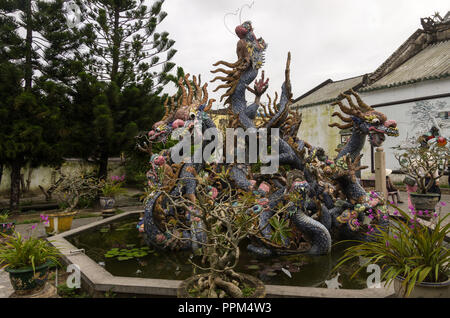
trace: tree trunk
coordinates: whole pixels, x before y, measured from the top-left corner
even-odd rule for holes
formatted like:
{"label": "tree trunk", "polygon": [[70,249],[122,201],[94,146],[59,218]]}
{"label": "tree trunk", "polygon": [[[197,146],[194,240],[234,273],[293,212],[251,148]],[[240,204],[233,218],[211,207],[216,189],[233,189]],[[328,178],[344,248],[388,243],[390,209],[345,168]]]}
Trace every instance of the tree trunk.
{"label": "tree trunk", "polygon": [[32,25],[32,5],[31,0],[27,0],[26,5],[26,41],[25,45],[26,45],[25,68],[25,91],[31,91],[32,83],[32,40],[33,40],[32,35],[33,30]]}
{"label": "tree trunk", "polygon": [[0,164],[0,186],[1,184],[3,173],[3,169],[4,165],[2,164]]}
{"label": "tree trunk", "polygon": [[14,162],[11,166],[11,182],[10,203],[10,210],[13,212],[18,210],[19,203],[20,197],[20,173],[21,167],[20,163]]}
{"label": "tree trunk", "polygon": [[108,153],[109,152],[105,151],[103,152],[102,153],[100,159],[98,175],[99,180],[100,179],[105,179],[106,181],[108,169]]}
{"label": "tree trunk", "polygon": [[116,82],[117,82],[117,77],[119,66],[120,41],[119,28],[119,16],[120,14],[119,9],[116,5],[114,8],[114,27],[112,31],[113,33],[113,43],[112,62],[111,77],[111,81]]}
{"label": "tree trunk", "polygon": [[33,170],[30,165],[28,168],[28,173],[26,183],[26,192],[29,192],[30,191],[30,187],[31,183],[32,173]]}

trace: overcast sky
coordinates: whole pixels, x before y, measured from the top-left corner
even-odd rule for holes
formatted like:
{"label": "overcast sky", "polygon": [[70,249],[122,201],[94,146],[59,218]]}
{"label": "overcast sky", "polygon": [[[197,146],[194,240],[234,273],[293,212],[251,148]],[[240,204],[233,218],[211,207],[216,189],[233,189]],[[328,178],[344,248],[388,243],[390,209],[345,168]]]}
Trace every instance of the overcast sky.
{"label": "overcast sky", "polygon": [[[266,52],[265,75],[270,78],[268,92],[272,95],[276,89],[279,93],[284,77],[284,67],[288,51],[291,51],[291,79],[294,99],[327,79],[338,80],[373,72],[382,63],[414,32],[421,27],[420,18],[430,16],[438,11],[443,17],[450,8],[448,0],[281,0],[254,0],[252,8],[244,7],[241,14],[241,22],[251,19],[256,37],[263,37],[268,44]],[[176,42],[174,47],[179,51],[172,60],[190,74],[201,74],[203,82],[212,80],[214,74],[210,73],[213,63],[221,59],[232,62],[237,60],[235,51],[238,38],[234,33],[234,29],[239,23],[239,15],[225,15],[229,13],[235,13],[240,7],[253,2],[240,0],[166,0],[162,9],[169,14],[160,26],[159,31],[167,30]],[[218,100],[219,92],[212,93],[218,82],[208,84],[210,94]],[[233,34],[224,26],[224,18],[227,25]],[[214,109],[222,106],[216,102]]]}

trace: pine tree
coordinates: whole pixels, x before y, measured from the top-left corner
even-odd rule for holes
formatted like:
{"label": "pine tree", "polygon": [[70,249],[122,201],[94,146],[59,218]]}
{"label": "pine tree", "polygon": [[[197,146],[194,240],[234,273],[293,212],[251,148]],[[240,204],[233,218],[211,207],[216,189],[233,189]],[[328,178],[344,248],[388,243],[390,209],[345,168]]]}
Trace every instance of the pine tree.
{"label": "pine tree", "polygon": [[[61,127],[60,114],[60,107],[69,100],[65,90],[69,87],[66,79],[68,72],[64,73],[61,65],[55,65],[56,56],[68,61],[76,57],[72,54],[71,58],[63,55],[74,53],[63,43],[78,43],[79,35],[75,32],[67,31],[67,26],[61,23],[66,20],[61,9],[63,2],[59,0],[49,3],[43,1],[21,0],[1,0],[0,5],[0,75],[0,119],[2,123],[0,130],[0,162],[9,166],[11,170],[11,187],[10,206],[11,210],[17,210],[20,196],[20,174],[21,168],[28,164],[32,166],[57,164],[61,162],[62,154],[59,141]],[[60,69],[61,74],[50,73],[56,69]],[[26,31],[24,33],[18,31],[22,28]]]}
{"label": "pine tree", "polygon": [[[79,0],[78,4],[82,7],[83,18],[92,35],[86,43],[88,51],[84,56],[85,78],[93,76],[88,81],[94,87],[88,87],[82,84],[76,94],[76,99],[88,102],[87,97],[95,91],[96,97],[91,110],[83,104],[74,103],[75,107],[83,108],[87,113],[79,114],[93,125],[90,131],[92,143],[86,145],[89,149],[80,150],[84,157],[94,159],[99,165],[98,176],[104,178],[107,174],[108,158],[113,155],[117,155],[129,146],[138,131],[153,123],[155,119],[154,115],[162,112],[162,104],[153,103],[151,110],[146,108],[148,104],[147,99],[154,101],[154,96],[158,95],[167,82],[166,75],[174,66],[170,61],[177,51],[172,48],[175,42],[171,40],[167,32],[157,33],[156,28],[168,14],[161,10],[163,1],[155,1],[151,7],[147,7],[143,1],[133,0],[99,0],[83,1]],[[83,134],[80,127],[84,123],[78,123],[76,130]],[[96,90],[102,86],[101,92]],[[147,113],[153,115],[148,118]]]}

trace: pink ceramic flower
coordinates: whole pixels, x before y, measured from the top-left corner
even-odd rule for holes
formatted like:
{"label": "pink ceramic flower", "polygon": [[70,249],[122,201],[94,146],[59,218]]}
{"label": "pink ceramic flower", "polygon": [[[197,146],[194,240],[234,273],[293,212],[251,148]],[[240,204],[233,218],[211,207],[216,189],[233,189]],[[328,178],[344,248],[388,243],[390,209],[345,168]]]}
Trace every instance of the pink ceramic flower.
{"label": "pink ceramic flower", "polygon": [[165,158],[163,156],[159,156],[155,159],[154,163],[159,166],[161,166],[165,164],[166,162]]}
{"label": "pink ceramic flower", "polygon": [[262,182],[259,187],[258,189],[263,192],[267,194],[270,190],[270,185],[265,182]]}
{"label": "pink ceramic flower", "polygon": [[157,233],[156,238],[157,243],[161,243],[165,241],[166,239],[165,235],[163,234],[158,234]]}

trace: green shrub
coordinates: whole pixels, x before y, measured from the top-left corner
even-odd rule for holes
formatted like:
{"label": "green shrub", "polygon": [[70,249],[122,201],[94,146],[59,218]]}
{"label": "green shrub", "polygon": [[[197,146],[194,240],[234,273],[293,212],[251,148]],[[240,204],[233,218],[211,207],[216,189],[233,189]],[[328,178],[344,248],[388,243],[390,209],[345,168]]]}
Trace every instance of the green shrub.
{"label": "green shrub", "polygon": [[60,265],[59,260],[60,252],[55,247],[48,244],[48,242],[42,239],[31,237],[27,238],[23,238],[20,233],[16,232],[10,236],[0,233],[6,240],[0,246],[0,263],[3,263],[5,267],[16,269],[30,267],[32,267],[34,272],[36,267],[44,264],[48,261],[51,261],[55,264]]}

